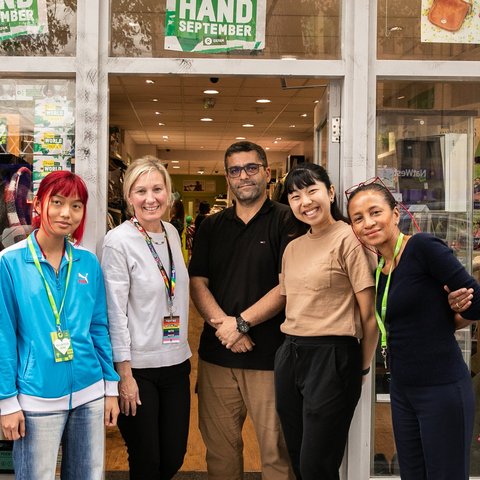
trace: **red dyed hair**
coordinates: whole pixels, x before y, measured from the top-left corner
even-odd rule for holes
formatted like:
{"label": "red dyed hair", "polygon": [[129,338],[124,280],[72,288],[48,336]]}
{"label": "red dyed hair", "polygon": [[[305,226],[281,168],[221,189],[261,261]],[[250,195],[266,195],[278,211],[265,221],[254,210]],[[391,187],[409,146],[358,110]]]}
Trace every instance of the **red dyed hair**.
{"label": "red dyed hair", "polygon": [[[41,206],[42,214],[35,216],[32,220],[32,227],[37,228],[41,227],[42,217],[46,218],[48,223],[48,207],[51,196],[60,195],[66,197],[75,197],[79,198],[83,205],[86,207],[88,199],[88,191],[84,181],[81,177],[69,171],[61,170],[52,172],[42,179],[37,192],[36,197]],[[85,207],[82,219],[77,229],[73,232],[72,236],[77,244],[82,240],[85,228],[86,212]]]}

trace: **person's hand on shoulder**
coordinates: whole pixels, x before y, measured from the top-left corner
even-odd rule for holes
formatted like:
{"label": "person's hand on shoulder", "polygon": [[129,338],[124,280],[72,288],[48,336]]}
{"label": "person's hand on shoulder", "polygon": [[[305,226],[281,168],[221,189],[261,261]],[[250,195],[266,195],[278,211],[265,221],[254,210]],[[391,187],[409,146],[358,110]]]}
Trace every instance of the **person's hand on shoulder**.
{"label": "person's hand on shoulder", "polygon": [[448,300],[450,307],[455,313],[459,313],[463,312],[471,306],[473,297],[473,288],[461,288],[451,292],[448,286],[445,284],[444,289],[448,294]]}

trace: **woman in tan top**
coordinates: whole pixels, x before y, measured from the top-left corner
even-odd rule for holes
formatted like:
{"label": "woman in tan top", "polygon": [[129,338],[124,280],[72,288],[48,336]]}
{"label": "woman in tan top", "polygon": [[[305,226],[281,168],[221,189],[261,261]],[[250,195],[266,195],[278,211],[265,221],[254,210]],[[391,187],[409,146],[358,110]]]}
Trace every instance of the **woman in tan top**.
{"label": "woman in tan top", "polygon": [[296,218],[311,226],[306,234],[290,242],[285,251],[280,279],[281,293],[286,296],[286,319],[280,328],[287,336],[277,353],[275,363],[276,402],[294,470],[299,480],[335,480],[339,478],[339,471],[353,414],[361,392],[362,381],[368,373],[378,339],[374,308],[373,262],[357,239],[337,206],[334,188],[325,170],[320,165],[306,164],[292,170],[284,181],[290,205]]}

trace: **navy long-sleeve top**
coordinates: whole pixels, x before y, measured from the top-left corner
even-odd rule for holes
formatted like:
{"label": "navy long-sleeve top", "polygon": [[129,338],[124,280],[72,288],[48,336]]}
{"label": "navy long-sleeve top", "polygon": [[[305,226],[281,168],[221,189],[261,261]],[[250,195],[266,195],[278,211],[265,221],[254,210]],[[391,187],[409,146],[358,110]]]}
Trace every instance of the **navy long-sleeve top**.
{"label": "navy long-sleeve top", "polygon": [[[388,332],[388,347],[390,368],[393,382],[409,385],[436,385],[454,382],[469,375],[469,371],[463,359],[460,348],[455,338],[454,313],[448,304],[448,295],[442,286],[447,285],[453,291],[462,287],[475,289],[471,307],[461,315],[468,320],[480,320],[480,287],[474,278],[470,276],[443,241],[429,234],[419,233],[409,239],[398,264],[392,273],[388,297],[386,316],[386,324]],[[377,308],[379,312],[388,275],[381,274],[377,297]]]}

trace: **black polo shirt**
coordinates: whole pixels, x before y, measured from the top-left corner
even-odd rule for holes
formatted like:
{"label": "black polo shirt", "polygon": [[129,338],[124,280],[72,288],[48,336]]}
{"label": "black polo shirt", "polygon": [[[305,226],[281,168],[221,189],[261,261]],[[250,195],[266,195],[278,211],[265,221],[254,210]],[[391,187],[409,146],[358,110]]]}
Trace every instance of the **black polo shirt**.
{"label": "black polo shirt", "polygon": [[[227,315],[236,316],[253,304],[279,283],[278,276],[284,249],[295,231],[295,220],[289,207],[267,199],[257,214],[246,224],[235,214],[235,207],[228,208],[205,219],[195,237],[195,243],[189,269],[190,276],[208,277],[210,290],[219,305]],[[206,323],[200,339],[199,354],[204,361],[231,368],[240,368],[262,370],[273,370],[275,352],[284,339],[279,327],[284,320],[284,311],[271,319],[251,328],[249,334],[255,344],[252,352],[242,353],[234,353],[224,347],[215,335],[215,329]]]}

